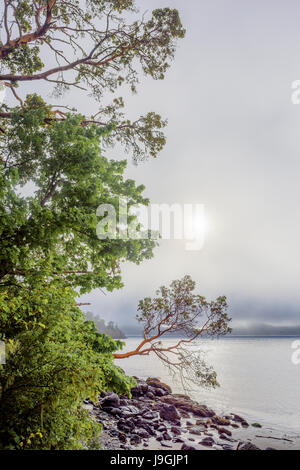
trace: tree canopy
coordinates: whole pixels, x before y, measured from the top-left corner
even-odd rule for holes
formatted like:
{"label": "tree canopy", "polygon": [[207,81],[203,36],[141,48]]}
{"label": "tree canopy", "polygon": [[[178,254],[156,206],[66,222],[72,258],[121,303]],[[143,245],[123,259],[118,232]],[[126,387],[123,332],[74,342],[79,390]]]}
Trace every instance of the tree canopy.
{"label": "tree canopy", "polygon": [[[29,95],[25,103],[28,109],[16,108],[0,142],[2,165],[1,177],[0,262],[0,282],[7,284],[33,273],[37,276],[58,276],[74,287],[79,287],[82,293],[98,287],[110,290],[121,286],[120,268],[123,260],[139,263],[145,258],[151,257],[154,244],[151,240],[128,240],[115,239],[99,240],[96,233],[98,219],[96,212],[100,204],[113,204],[118,215],[118,205],[119,197],[126,197],[130,206],[136,204],[148,204],[148,200],[142,196],[143,186],[136,186],[133,180],[124,180],[123,173],[126,165],[126,161],[109,161],[101,155],[101,137],[111,131],[109,126],[99,128],[95,125],[81,126],[81,115],[70,114],[62,121],[50,124],[43,124],[50,110],[41,99],[34,95]],[[26,197],[18,189],[26,186],[31,188],[30,195]]]}
{"label": "tree canopy", "polygon": [[[154,10],[151,15],[139,15],[133,0],[74,0],[67,2],[60,0],[6,0],[2,6],[3,14],[1,24],[3,33],[0,48],[0,58],[2,66],[0,78],[11,91],[22,106],[23,100],[18,91],[18,86],[25,82],[33,84],[38,81],[45,81],[54,85],[56,94],[60,96],[68,89],[73,88],[90,93],[100,104],[97,114],[83,119],[84,124],[94,122],[100,126],[116,123],[112,133],[103,140],[106,145],[112,145],[116,140],[121,142],[137,161],[150,155],[155,157],[165,144],[165,138],[162,130],[167,122],[153,111],[139,117],[133,122],[126,118],[122,110],[124,103],[122,98],[116,97],[107,105],[103,105],[103,97],[110,93],[115,93],[123,84],[127,84],[135,93],[141,74],[157,79],[163,79],[175,53],[177,40],[185,35],[177,10],[166,8]],[[65,119],[63,110],[55,109],[53,119]],[[1,117],[6,119],[11,115],[9,110],[1,112]]]}
{"label": "tree canopy", "polygon": [[[213,301],[207,301],[205,297],[194,293],[196,284],[187,274],[183,279],[172,282],[169,287],[163,286],[158,289],[154,298],[147,297],[139,302],[137,319],[143,326],[143,339],[134,350],[114,354],[115,359],[121,359],[134,356],[147,356],[153,352],[168,368],[175,377],[180,379],[183,387],[187,388],[195,385],[209,387],[217,387],[216,373],[207,364],[197,341],[203,336],[208,337],[217,337],[225,335],[231,331],[228,325],[230,321],[227,312],[227,304],[226,297],[222,296]],[[173,339],[172,344],[163,341],[168,338]]]}

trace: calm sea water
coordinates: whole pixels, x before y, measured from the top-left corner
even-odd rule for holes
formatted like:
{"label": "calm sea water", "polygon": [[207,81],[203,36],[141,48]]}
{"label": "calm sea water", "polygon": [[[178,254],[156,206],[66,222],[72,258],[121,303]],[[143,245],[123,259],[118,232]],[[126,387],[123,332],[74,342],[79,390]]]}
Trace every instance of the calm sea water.
{"label": "calm sea water", "polygon": [[[206,352],[206,359],[214,368],[218,375],[218,380],[221,386],[215,390],[197,389],[192,393],[192,398],[210,406],[219,413],[234,412],[240,414],[252,422],[256,421],[273,429],[300,434],[300,365],[293,365],[291,358],[293,350],[291,347],[292,343],[297,338],[232,337],[215,340],[204,339],[199,341],[199,347]],[[174,392],[183,392],[180,383],[172,379],[167,370],[156,356],[153,354],[147,357],[132,357],[128,359],[119,360],[118,364],[125,370],[127,374],[145,378],[152,376],[158,377],[171,385]],[[129,350],[139,343],[139,338],[127,338],[125,350]],[[167,339],[164,343],[173,343],[175,339]]]}

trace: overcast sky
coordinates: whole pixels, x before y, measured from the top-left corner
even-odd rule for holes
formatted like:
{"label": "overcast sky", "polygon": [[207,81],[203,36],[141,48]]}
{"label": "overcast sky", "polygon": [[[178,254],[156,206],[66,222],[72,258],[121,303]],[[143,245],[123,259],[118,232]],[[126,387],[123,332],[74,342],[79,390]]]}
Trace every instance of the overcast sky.
{"label": "overcast sky", "polygon": [[[205,205],[210,227],[203,250],[196,252],[187,252],[182,241],[163,241],[155,251],[155,257],[139,266],[123,265],[124,289],[105,296],[97,290],[81,299],[92,302],[90,309],[107,320],[113,320],[130,332],[135,325],[136,306],[140,298],[153,294],[156,287],[189,273],[194,278],[201,294],[211,298],[221,295],[227,295],[234,327],[247,327],[250,333],[256,325],[263,324],[295,326],[300,325],[299,275],[300,255],[299,177],[300,173],[300,106],[291,104],[291,83],[300,78],[300,2],[296,0],[148,0],[136,1],[142,11],[167,6],[178,8],[187,31],[186,39],[181,41],[172,67],[164,82],[143,79],[136,97],[125,92],[128,114],[133,118],[149,111],[155,111],[168,118],[167,144],[159,158],[135,166],[129,163],[127,176],[146,186],[146,195],[155,203],[200,203]],[[86,113],[94,106],[78,91],[64,97]],[[111,151],[111,156],[119,158],[124,157],[118,152]]]}

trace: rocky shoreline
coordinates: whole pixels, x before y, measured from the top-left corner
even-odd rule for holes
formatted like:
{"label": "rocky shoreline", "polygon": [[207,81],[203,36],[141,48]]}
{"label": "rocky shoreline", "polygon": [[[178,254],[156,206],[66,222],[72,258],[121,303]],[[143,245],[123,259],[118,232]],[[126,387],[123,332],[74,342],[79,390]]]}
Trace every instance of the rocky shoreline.
{"label": "rocky shoreline", "polygon": [[189,396],[181,394],[173,394],[170,387],[156,378],[149,378],[145,381],[137,378],[137,385],[131,390],[132,398],[125,396],[120,397],[113,392],[104,394],[99,398],[99,404],[95,405],[89,400],[85,401],[85,406],[93,417],[103,425],[101,440],[102,449],[126,450],[155,449],[165,450],[170,449],[179,450],[276,450],[270,447],[259,447],[251,441],[251,435],[247,430],[261,427],[257,422],[251,425],[242,417],[234,413],[224,416],[220,416],[211,409],[192,400]]}

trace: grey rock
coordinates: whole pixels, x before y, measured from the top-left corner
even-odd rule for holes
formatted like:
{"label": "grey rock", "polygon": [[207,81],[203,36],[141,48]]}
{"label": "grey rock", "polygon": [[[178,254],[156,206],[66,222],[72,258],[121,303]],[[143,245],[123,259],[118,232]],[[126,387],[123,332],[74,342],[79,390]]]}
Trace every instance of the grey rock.
{"label": "grey rock", "polygon": [[206,437],[201,441],[199,442],[200,444],[205,446],[210,447],[214,444],[215,444],[215,442],[213,438],[211,437]]}
{"label": "grey rock", "polygon": [[136,445],[140,443],[141,443],[141,437],[139,435],[135,434],[133,434],[130,439],[130,444],[132,445]]}
{"label": "grey rock", "polygon": [[120,400],[119,396],[115,393],[110,393],[103,398],[101,399],[100,404],[103,409],[108,408],[118,408],[120,405]]}
{"label": "grey rock", "polygon": [[180,416],[177,410],[174,405],[162,405],[159,411],[160,415],[161,418],[167,421],[172,422],[176,424],[180,423]]}
{"label": "grey rock", "polygon": [[171,432],[176,435],[180,435],[181,433],[181,432],[180,428],[173,426],[171,428]]}
{"label": "grey rock", "polygon": [[182,443],[181,450],[185,450],[187,451],[192,450],[196,450],[195,447],[188,445],[184,443],[183,445]]}
{"label": "grey rock", "polygon": [[237,446],[237,450],[259,450],[261,449],[252,443],[250,442],[246,442],[244,443],[239,443],[238,448]]}

